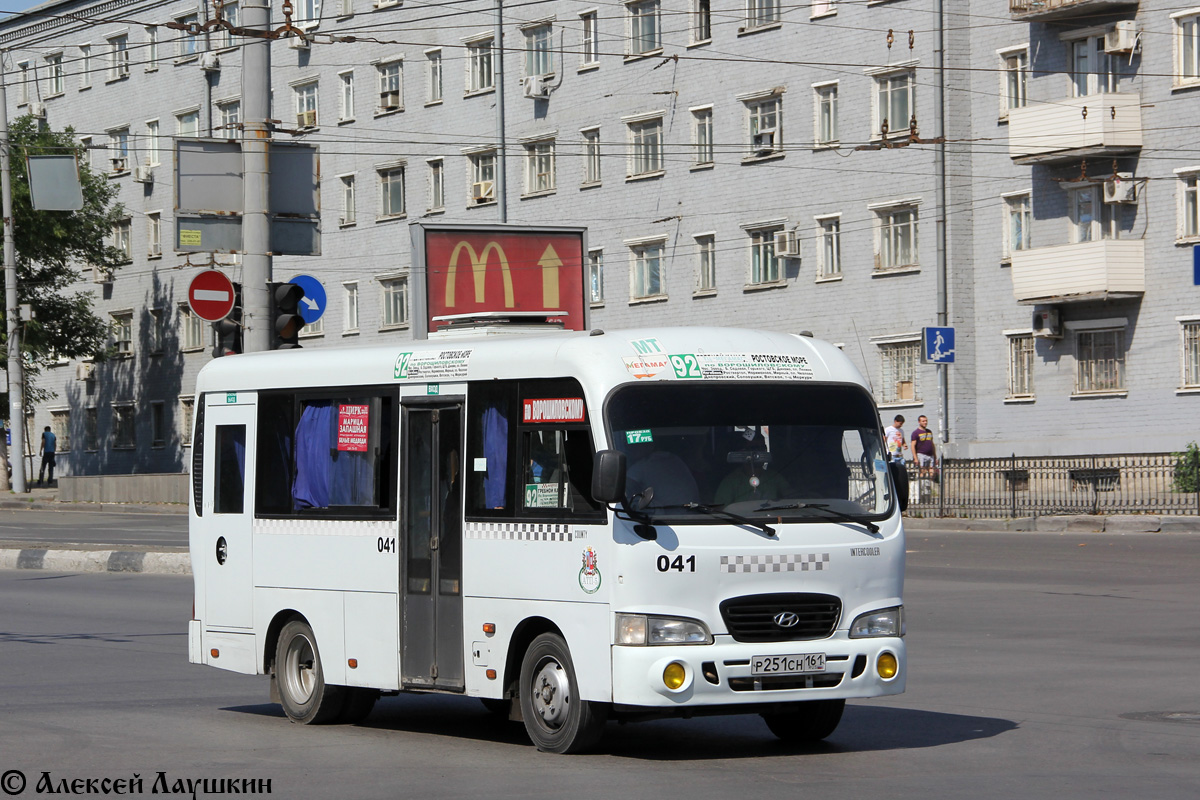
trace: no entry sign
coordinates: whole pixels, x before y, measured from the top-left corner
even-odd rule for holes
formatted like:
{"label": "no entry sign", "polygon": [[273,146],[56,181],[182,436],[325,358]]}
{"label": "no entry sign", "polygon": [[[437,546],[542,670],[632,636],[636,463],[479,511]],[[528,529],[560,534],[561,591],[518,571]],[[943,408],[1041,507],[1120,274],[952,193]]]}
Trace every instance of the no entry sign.
{"label": "no entry sign", "polygon": [[206,321],[217,322],[227,317],[234,307],[235,297],[233,284],[221,271],[209,269],[202,272],[195,276],[189,285],[188,298],[191,309],[197,316]]}

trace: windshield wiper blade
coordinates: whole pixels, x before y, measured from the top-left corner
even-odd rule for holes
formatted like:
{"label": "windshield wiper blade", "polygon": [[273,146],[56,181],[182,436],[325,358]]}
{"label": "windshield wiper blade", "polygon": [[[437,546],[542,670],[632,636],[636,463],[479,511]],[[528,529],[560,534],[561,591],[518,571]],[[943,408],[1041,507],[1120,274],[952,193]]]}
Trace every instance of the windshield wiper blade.
{"label": "windshield wiper blade", "polygon": [[764,507],[755,510],[762,512],[772,511],[813,509],[834,518],[863,525],[870,533],[878,533],[880,529],[876,524],[871,521],[858,516],[849,514],[830,508],[826,503],[791,503]]}
{"label": "windshield wiper blade", "polygon": [[685,509],[694,510],[709,515],[728,519],[744,525],[760,529],[769,536],[774,537],[776,533],[775,529],[763,522],[751,519],[720,509],[716,509],[700,503],[691,502],[681,505]]}

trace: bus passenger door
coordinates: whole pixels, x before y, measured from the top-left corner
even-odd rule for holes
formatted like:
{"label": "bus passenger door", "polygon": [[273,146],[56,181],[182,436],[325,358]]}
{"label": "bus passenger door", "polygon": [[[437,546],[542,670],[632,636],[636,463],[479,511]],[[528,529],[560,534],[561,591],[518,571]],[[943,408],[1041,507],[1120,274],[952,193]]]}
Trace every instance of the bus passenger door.
{"label": "bus passenger door", "polygon": [[405,460],[402,502],[402,609],[401,684],[407,687],[430,687],[461,691],[465,688],[463,654],[461,569],[462,501],[462,404],[404,405],[402,420]]}
{"label": "bus passenger door", "polygon": [[252,517],[254,449],[246,444],[253,443],[255,434],[255,395],[243,393],[214,393],[206,396],[204,443],[203,524],[205,533],[201,540],[203,557],[210,561],[205,573],[205,606],[203,618],[207,627],[251,628],[253,623],[252,606]]}

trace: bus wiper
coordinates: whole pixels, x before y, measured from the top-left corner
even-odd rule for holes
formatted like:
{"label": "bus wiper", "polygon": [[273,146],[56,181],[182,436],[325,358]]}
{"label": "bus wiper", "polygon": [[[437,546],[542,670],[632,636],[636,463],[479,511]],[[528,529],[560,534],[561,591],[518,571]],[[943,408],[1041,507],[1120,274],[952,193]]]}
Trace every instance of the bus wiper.
{"label": "bus wiper", "polygon": [[835,510],[823,503],[790,503],[763,507],[755,510],[762,512],[800,509],[813,509],[834,518],[863,525],[870,533],[879,533],[879,527],[869,520],[860,517]]}
{"label": "bus wiper", "polygon": [[709,515],[723,518],[760,529],[769,536],[774,537],[776,533],[775,529],[763,522],[751,519],[720,509],[715,509],[706,505],[694,502],[689,502],[682,505],[685,509],[694,510]]}

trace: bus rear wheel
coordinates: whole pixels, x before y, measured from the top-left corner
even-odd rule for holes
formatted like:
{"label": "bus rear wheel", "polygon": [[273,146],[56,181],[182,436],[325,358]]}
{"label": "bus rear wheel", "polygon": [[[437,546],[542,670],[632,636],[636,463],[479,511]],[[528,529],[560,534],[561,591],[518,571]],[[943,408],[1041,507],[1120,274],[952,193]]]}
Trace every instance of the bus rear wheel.
{"label": "bus rear wheel", "polygon": [[845,705],[845,699],[819,700],[794,703],[789,711],[761,714],[771,732],[785,742],[797,744],[808,744],[820,741],[831,735],[837,727],[842,717]]}
{"label": "bus rear wheel", "polygon": [[546,633],[534,638],[522,660],[519,697],[525,728],[531,740],[541,751],[560,754],[580,752],[595,744],[601,738],[606,720],[606,705],[582,700],[569,648],[558,634]]}
{"label": "bus rear wheel", "polygon": [[306,724],[318,724],[332,721],[338,718],[345,706],[344,687],[325,684],[318,646],[311,627],[303,620],[295,619],[285,624],[280,633],[276,650],[275,671],[276,685],[284,712],[291,721]]}

